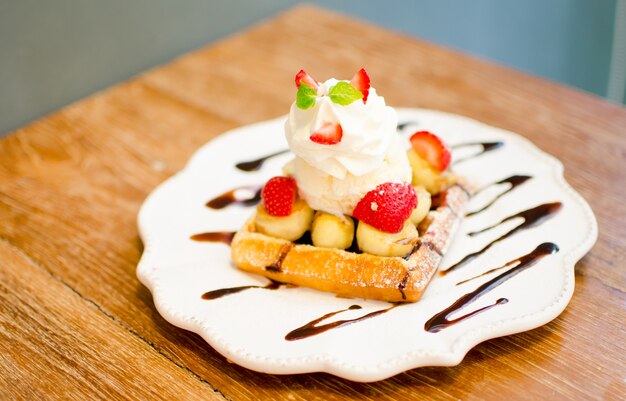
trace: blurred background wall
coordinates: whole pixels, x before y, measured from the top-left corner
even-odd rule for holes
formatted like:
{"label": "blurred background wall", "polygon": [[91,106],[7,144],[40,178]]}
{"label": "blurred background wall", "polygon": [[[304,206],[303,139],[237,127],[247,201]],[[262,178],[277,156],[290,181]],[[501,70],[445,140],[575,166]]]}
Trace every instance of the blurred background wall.
{"label": "blurred background wall", "polygon": [[[0,0],[0,135],[85,96],[243,28],[299,2],[294,0],[65,0]],[[626,20],[626,0],[390,0],[386,1],[368,0],[317,0],[311,2],[390,28],[575,87],[620,102],[624,101],[624,77],[626,73]]]}

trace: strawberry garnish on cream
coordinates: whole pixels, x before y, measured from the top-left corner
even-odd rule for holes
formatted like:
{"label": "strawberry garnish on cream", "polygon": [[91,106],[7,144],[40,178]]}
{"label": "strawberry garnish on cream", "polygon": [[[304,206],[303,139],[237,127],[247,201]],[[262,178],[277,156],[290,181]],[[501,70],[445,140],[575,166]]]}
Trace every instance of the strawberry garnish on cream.
{"label": "strawberry garnish on cream", "polygon": [[363,103],[366,104],[369,93],[370,85],[370,79],[367,73],[364,68],[361,68],[354,76],[351,80],[350,84],[363,94]]}
{"label": "strawberry garnish on cream", "polygon": [[300,70],[296,75],[295,79],[296,87],[299,89],[302,83],[309,86],[310,87],[316,91],[319,87],[319,85],[317,81],[311,77],[308,73],[303,70]]}
{"label": "strawberry garnish on cream", "polygon": [[336,144],[340,142],[342,138],[342,128],[340,124],[331,122],[326,122],[322,124],[323,125],[310,135],[311,142],[312,141],[319,144],[330,145]]}

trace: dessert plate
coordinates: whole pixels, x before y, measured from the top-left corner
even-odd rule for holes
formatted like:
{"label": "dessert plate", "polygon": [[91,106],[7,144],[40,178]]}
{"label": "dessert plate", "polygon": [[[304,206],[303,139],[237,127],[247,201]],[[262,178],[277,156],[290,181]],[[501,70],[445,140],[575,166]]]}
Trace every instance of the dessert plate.
{"label": "dessert plate", "polygon": [[152,292],[157,311],[171,324],[198,333],[216,350],[235,363],[254,370],[276,374],[286,374],[322,371],[355,381],[377,381],[419,366],[450,366],[458,364],[472,347],[485,340],[536,328],[552,320],[564,310],[574,291],[574,264],[594,245],[598,228],[589,205],[564,181],[562,164],[520,136],[460,116],[422,109],[399,109],[398,135],[408,136],[416,130],[430,130],[445,139],[453,149],[453,169],[475,185],[466,215],[437,273],[420,302],[398,306],[378,301],[340,298],[329,293],[277,284],[239,270],[231,263],[229,241],[251,214],[261,185],[271,177],[281,174],[281,168],[290,158],[283,132],[285,117],[239,128],[215,139],[198,150],[185,169],[159,186],[146,200],[139,213],[138,222],[145,249],[137,270],[138,279]]}

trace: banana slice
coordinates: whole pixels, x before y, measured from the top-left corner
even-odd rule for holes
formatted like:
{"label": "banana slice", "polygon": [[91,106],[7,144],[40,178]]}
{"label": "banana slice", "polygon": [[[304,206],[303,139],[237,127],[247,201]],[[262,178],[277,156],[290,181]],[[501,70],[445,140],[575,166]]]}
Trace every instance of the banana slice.
{"label": "banana slice", "polygon": [[344,249],[349,248],[353,241],[355,228],[353,220],[348,216],[338,217],[334,215],[322,212],[317,212],[313,221],[311,228],[311,236],[313,245],[319,247]]}
{"label": "banana slice", "polygon": [[414,224],[407,218],[401,231],[397,233],[387,233],[379,230],[361,221],[358,224],[356,232],[357,243],[360,249],[364,252],[380,256],[405,256],[411,251],[418,238],[418,233]]}
{"label": "banana slice", "polygon": [[294,241],[302,236],[311,226],[314,214],[314,212],[303,199],[298,199],[294,204],[290,216],[273,216],[268,214],[262,203],[257,208],[257,212],[255,220],[257,231],[275,237],[285,239],[290,241]]}
{"label": "banana slice", "polygon": [[418,198],[416,207],[411,214],[410,219],[413,224],[417,226],[426,216],[430,210],[432,202],[430,193],[422,186],[414,186],[414,188]]}
{"label": "banana slice", "polygon": [[423,186],[429,193],[434,194],[440,192],[443,184],[441,174],[432,169],[428,162],[420,157],[412,148],[406,152],[412,169],[412,184],[415,186]]}

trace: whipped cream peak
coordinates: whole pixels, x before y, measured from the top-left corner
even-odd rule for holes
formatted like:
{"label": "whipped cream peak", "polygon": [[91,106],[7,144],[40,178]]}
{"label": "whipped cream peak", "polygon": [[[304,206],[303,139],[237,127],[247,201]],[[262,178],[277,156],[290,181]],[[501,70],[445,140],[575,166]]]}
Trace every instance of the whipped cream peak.
{"label": "whipped cream peak", "polygon": [[[348,174],[357,177],[367,174],[381,167],[396,136],[397,116],[395,110],[387,106],[383,97],[378,95],[374,88],[370,88],[369,95],[366,104],[360,99],[344,106],[333,102],[328,95],[331,88],[341,81],[332,78],[319,84],[314,106],[304,110],[292,104],[285,128],[286,139],[293,153],[307,162],[310,166],[338,179],[344,179]],[[341,125],[342,139],[336,144],[322,144],[312,141],[309,136],[328,122]]]}
{"label": "whipped cream peak", "polygon": [[[317,91],[318,97],[325,96],[329,95],[330,88],[334,87],[340,81],[334,78],[331,78],[326,81],[322,83],[319,84],[319,87]],[[349,81],[345,81],[343,82],[347,82]]]}

